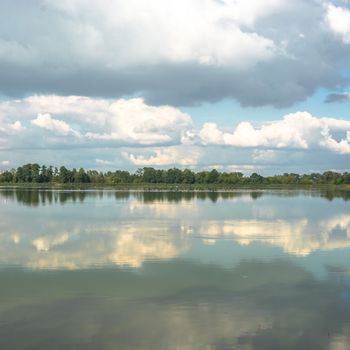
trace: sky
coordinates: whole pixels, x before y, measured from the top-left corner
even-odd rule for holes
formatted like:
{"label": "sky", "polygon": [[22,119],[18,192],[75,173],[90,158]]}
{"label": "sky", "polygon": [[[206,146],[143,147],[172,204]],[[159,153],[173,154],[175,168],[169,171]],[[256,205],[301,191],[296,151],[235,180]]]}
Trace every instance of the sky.
{"label": "sky", "polygon": [[288,172],[320,172],[328,170],[350,171],[350,1],[299,0],[47,0],[0,0],[0,170],[10,169],[29,162],[51,165],[102,170],[126,169],[133,171],[140,167],[208,169],[248,173],[274,174]]}

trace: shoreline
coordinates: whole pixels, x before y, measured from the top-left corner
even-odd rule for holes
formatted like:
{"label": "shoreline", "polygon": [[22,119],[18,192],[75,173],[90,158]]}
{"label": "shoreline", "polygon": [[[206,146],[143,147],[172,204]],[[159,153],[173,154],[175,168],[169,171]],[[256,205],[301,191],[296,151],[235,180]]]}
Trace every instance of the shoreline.
{"label": "shoreline", "polygon": [[47,183],[0,183],[0,189],[31,189],[54,190],[70,190],[75,191],[84,190],[88,191],[93,190],[130,191],[155,192],[226,192],[249,191],[280,190],[305,190],[309,191],[322,190],[329,190],[350,191],[350,185],[319,184],[313,185],[291,184],[292,185],[282,184],[267,184],[245,185],[229,185],[214,184],[210,185],[206,184],[201,185],[199,184],[192,185],[186,184],[146,184],[142,183],[138,184],[73,184]]}

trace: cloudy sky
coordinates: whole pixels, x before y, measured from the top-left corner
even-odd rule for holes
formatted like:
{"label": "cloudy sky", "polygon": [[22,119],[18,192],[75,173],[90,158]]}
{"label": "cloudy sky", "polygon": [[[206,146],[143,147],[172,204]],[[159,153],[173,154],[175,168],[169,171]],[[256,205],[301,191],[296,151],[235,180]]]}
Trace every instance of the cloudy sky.
{"label": "cloudy sky", "polygon": [[102,170],[122,168],[132,170],[145,166],[164,167],[190,167],[194,169],[216,168],[247,173],[257,171],[263,174],[333,170],[345,171],[350,169],[350,1],[346,0],[137,0],[0,0],[0,170],[30,162],[91,168]]}

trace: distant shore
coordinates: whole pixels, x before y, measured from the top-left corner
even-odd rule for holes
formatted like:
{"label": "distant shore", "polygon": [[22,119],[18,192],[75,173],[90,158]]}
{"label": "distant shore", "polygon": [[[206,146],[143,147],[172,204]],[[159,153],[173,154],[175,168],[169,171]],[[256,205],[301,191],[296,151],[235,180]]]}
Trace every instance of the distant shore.
{"label": "distant shore", "polygon": [[333,184],[315,184],[311,185],[299,184],[253,184],[245,185],[239,184],[235,185],[221,184],[159,184],[141,183],[119,184],[76,183],[72,184],[52,183],[0,183],[0,188],[20,188],[43,189],[89,190],[92,189],[107,189],[123,191],[128,191],[132,190],[139,191],[180,191],[184,192],[191,191],[228,191],[251,190],[333,190],[350,191],[350,184],[341,184],[337,185]]}
{"label": "distant shore", "polygon": [[327,188],[350,189],[350,172],[339,173],[334,171],[326,171],[322,173],[299,174],[295,173],[286,173],[277,175],[265,176],[255,173],[248,176],[240,172],[220,172],[215,169],[199,171],[196,172],[190,169],[171,168],[167,169],[157,169],[150,167],[141,168],[132,174],[126,170],[119,170],[103,172],[74,168],[70,170],[63,166],[57,167],[41,165],[34,163],[29,163],[14,169],[0,172],[0,186],[9,186],[41,188],[109,188],[123,190],[166,191],[227,191],[241,189],[266,189],[281,188],[300,189]]}

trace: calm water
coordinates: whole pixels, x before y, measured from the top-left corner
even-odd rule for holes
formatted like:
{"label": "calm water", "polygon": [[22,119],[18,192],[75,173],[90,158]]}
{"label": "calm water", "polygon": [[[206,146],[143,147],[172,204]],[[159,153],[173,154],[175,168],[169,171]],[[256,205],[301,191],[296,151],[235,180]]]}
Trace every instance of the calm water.
{"label": "calm water", "polygon": [[0,349],[160,349],[250,349],[278,350],[287,349],[321,349],[344,350],[350,348],[350,207],[349,194],[292,191],[215,193],[134,193],[107,191],[59,191],[0,189]]}

